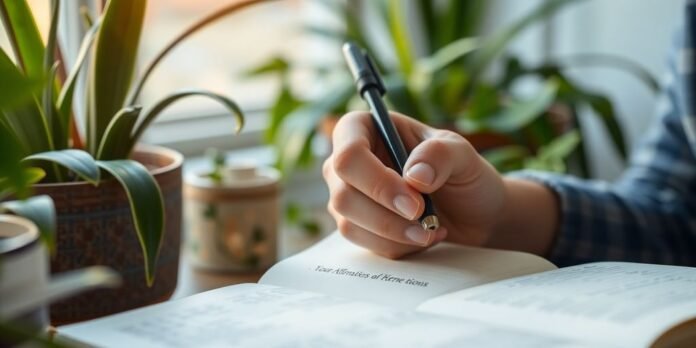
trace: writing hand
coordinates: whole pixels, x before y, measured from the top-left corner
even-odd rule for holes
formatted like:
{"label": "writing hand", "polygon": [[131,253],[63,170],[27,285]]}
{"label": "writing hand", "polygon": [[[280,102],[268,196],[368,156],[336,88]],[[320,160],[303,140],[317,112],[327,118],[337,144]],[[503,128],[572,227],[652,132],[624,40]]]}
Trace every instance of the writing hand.
{"label": "writing hand", "polygon": [[[463,137],[453,132],[432,128],[404,115],[391,113],[392,119],[410,155],[405,167],[403,177],[387,166],[389,156],[381,141],[367,112],[353,112],[342,117],[334,130],[332,155],[324,163],[323,174],[330,191],[328,209],[337,222],[338,228],[345,237],[355,243],[386,257],[395,258],[427,248],[445,239],[467,245],[483,245],[489,238],[503,211],[506,200],[506,193],[502,178],[474,149]],[[420,193],[431,194],[441,225],[437,231],[426,231],[415,221],[422,212],[424,204]]]}

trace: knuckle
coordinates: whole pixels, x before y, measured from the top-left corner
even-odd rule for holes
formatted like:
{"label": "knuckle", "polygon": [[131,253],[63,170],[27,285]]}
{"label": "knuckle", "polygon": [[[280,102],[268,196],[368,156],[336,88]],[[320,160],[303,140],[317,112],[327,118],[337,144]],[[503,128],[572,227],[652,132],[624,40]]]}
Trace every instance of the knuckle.
{"label": "knuckle", "polygon": [[367,118],[370,118],[370,113],[366,111],[352,111],[347,113],[339,119],[339,121],[337,125],[343,123],[349,123],[357,121],[362,121]]}
{"label": "knuckle", "polygon": [[336,211],[336,212],[341,213],[346,212],[349,208],[351,204],[352,195],[351,188],[344,184],[338,186],[334,191],[332,195],[331,200],[333,207]]}
{"label": "knuckle", "polygon": [[397,227],[395,223],[389,219],[379,219],[377,223],[377,229],[378,227],[378,231],[382,232],[380,234],[386,237],[389,236],[396,236],[397,234]]}
{"label": "knuckle", "polygon": [[442,154],[446,154],[449,150],[449,147],[445,139],[441,139],[437,138],[439,139],[431,139],[428,145],[429,149],[432,153]]}
{"label": "knuckle", "polygon": [[355,235],[355,230],[353,224],[348,220],[344,218],[342,218],[337,221],[337,228],[342,236],[349,240],[353,239]]}
{"label": "knuckle", "polygon": [[390,187],[389,182],[389,177],[386,175],[378,175],[375,179],[369,193],[371,198],[372,198],[378,202],[382,202],[384,203],[388,201],[388,188]]}
{"label": "knuckle", "polygon": [[323,162],[322,167],[322,174],[325,180],[329,180],[328,179],[330,176],[330,172],[332,168],[332,157],[330,156]]}
{"label": "knuckle", "polygon": [[338,175],[342,176],[349,172],[350,168],[354,165],[359,149],[362,145],[358,143],[351,143],[344,146],[340,149],[336,149],[336,152],[333,156],[333,168]]}

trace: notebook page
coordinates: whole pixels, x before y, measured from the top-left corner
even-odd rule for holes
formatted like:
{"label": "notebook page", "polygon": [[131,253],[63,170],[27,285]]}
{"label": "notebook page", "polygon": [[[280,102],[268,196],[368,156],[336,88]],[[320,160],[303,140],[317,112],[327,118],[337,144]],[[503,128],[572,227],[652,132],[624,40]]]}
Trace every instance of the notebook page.
{"label": "notebook page", "polygon": [[374,254],[349,242],[337,232],[302,253],[282,261],[271,268],[260,280],[259,284],[269,284],[322,293],[401,308],[413,308],[427,299],[450,292],[506,278],[539,272],[555,268],[551,263],[539,257],[525,253],[466,247],[447,243],[442,243],[424,252],[410,256],[400,260],[390,260]]}
{"label": "notebook page", "polygon": [[696,316],[696,268],[617,262],[601,262],[570,267],[481,286],[435,298],[420,306],[419,310],[464,318],[474,318],[481,321],[506,325],[543,334],[554,333],[564,337],[589,339],[618,343],[631,347],[648,346],[661,334],[673,326]]}
{"label": "notebook page", "polygon": [[517,330],[501,329],[494,326],[409,311],[400,311],[392,308],[342,299],[326,295],[264,285],[245,284],[218,289],[190,297],[83,323],[59,328],[59,334],[70,339],[101,347],[258,347],[459,347],[467,346],[484,347],[514,346],[519,347],[582,347],[583,345],[568,340],[529,334]]}

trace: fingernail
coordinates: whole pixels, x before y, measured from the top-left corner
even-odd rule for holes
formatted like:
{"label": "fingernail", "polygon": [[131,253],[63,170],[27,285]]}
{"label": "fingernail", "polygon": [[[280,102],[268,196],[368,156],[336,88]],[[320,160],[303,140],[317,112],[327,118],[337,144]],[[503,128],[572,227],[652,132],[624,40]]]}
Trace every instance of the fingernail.
{"label": "fingernail", "polygon": [[406,228],[405,233],[406,237],[417,244],[424,246],[426,246],[430,240],[431,236],[430,237],[431,232],[424,230],[421,226],[417,225],[413,225]]}
{"label": "fingernail", "polygon": [[429,165],[421,162],[416,164],[407,170],[406,175],[413,180],[421,184],[426,185],[431,185],[435,178],[435,173],[433,168]]}
{"label": "fingernail", "polygon": [[398,195],[394,200],[394,205],[396,209],[401,215],[410,220],[413,220],[418,211],[419,205],[417,201],[409,196],[405,195]]}

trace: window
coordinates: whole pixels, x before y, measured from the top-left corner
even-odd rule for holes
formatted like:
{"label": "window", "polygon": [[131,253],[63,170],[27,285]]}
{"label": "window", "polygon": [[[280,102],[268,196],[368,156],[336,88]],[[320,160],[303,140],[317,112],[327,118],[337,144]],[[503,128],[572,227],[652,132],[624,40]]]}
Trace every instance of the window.
{"label": "window", "polygon": [[[309,1],[292,0],[258,4],[234,13],[193,35],[174,50],[161,63],[148,82],[141,97],[145,106],[178,89],[187,88],[200,88],[209,89],[233,98],[248,113],[246,133],[243,137],[231,137],[232,121],[215,102],[202,98],[193,98],[179,102],[166,113],[147,135],[147,141],[167,144],[188,153],[195,153],[209,146],[229,147],[233,143],[248,145],[259,141],[259,137],[250,136],[249,132],[259,134],[265,124],[265,111],[270,105],[277,92],[278,82],[273,76],[246,78],[244,72],[278,55],[295,60],[302,60],[304,55],[315,54],[302,31],[303,24],[310,13],[308,9]],[[153,57],[164,45],[190,25],[222,6],[221,1],[211,0],[151,0],[148,6],[140,49],[140,56],[143,64]]]}
{"label": "window", "polygon": [[[278,79],[273,76],[248,78],[243,73],[277,56],[301,62],[321,60],[331,51],[323,48],[324,43],[306,34],[302,27],[309,22],[338,20],[327,15],[325,8],[311,0],[287,0],[256,4],[223,18],[194,34],[175,48],[158,66],[146,84],[140,98],[145,108],[174,91],[191,88],[208,89],[227,96],[238,102],[247,114],[247,125],[242,136],[230,136],[234,128],[233,120],[216,102],[200,97],[184,99],[170,107],[145,134],[145,142],[164,144],[180,150],[186,154],[200,154],[205,148],[213,146],[225,148],[260,144],[260,135],[266,124],[266,110],[271,104],[278,90]],[[149,0],[139,50],[139,67],[143,67],[168,43],[192,24],[218,9],[239,0],[220,1],[216,0]],[[60,35],[64,55],[70,67],[79,47],[79,39],[85,32],[79,14],[79,6],[98,7],[100,1],[94,0],[62,1]],[[28,0],[43,35],[48,32],[50,0]],[[316,86],[311,77],[297,72],[291,79],[294,86]],[[0,45],[9,50],[9,44],[3,32],[0,36]],[[78,101],[75,105],[79,117],[83,104]]]}

